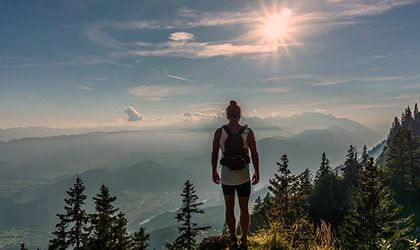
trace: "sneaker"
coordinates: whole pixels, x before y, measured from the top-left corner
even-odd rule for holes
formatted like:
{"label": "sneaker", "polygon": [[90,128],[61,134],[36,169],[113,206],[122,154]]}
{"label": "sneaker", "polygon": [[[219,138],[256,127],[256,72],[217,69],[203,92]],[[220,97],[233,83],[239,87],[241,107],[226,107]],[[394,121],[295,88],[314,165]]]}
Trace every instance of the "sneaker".
{"label": "sneaker", "polygon": [[239,247],[240,250],[248,250],[248,244],[246,239],[241,239]]}

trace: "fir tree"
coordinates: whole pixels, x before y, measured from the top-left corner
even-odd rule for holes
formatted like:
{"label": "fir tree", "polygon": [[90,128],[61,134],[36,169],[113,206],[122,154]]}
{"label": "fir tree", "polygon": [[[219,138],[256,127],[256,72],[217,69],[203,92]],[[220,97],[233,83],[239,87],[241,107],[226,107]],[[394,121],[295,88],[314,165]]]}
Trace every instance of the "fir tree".
{"label": "fir tree", "polygon": [[341,247],[344,249],[361,249],[372,250],[379,249],[379,243],[383,240],[389,241],[392,245],[392,249],[407,249],[405,238],[409,236],[412,231],[413,227],[412,217],[400,218],[401,207],[395,205],[392,197],[392,193],[391,189],[385,186],[382,172],[374,162],[373,158],[370,158],[361,174],[359,186],[353,196],[353,200],[354,207],[346,216],[343,224],[340,230],[341,240]]}
{"label": "fir tree", "polygon": [[116,196],[111,196],[107,187],[103,183],[100,189],[100,191],[94,199],[96,213],[91,215],[92,237],[90,241],[93,249],[104,249],[102,250],[112,249],[114,241],[113,228],[115,221],[115,213],[119,210],[113,207],[112,203],[116,200]]}
{"label": "fir tree", "polygon": [[68,244],[74,246],[74,249],[78,250],[81,249],[82,241],[89,235],[86,231],[86,226],[88,219],[88,217],[83,207],[85,203],[86,196],[84,193],[85,188],[82,180],[78,175],[72,188],[67,191],[68,197],[64,200],[66,204],[65,207],[66,214],[64,220],[69,225],[68,240]]}
{"label": "fir tree", "polygon": [[346,155],[346,160],[342,169],[343,176],[344,180],[350,189],[351,191],[357,186],[359,171],[357,159],[357,155],[356,148],[351,145],[348,150],[347,157]]}
{"label": "fir tree", "polygon": [[65,215],[57,214],[58,217],[60,221],[56,225],[56,230],[52,233],[55,237],[49,241],[49,244],[48,249],[53,250],[66,250],[69,245],[68,241],[67,240],[67,223],[65,220]]}
{"label": "fir tree", "polygon": [[311,173],[309,169],[305,169],[301,174],[297,176],[298,191],[296,194],[296,201],[297,216],[298,218],[302,218],[308,215],[310,204],[309,205],[310,193],[311,195],[313,189]]}
{"label": "fir tree", "polygon": [[20,250],[28,250],[25,246],[24,242],[23,244],[22,242],[21,245]]}
{"label": "fir tree", "polygon": [[255,201],[255,203],[252,210],[254,214],[255,213],[256,213],[261,209],[262,205],[262,200],[260,195],[258,195]]}
{"label": "fir tree", "polygon": [[401,128],[401,124],[399,119],[397,118],[399,117],[395,117],[393,122],[387,139],[387,143],[391,142],[390,141]]}
{"label": "fir tree", "polygon": [[360,166],[359,169],[363,168],[366,163],[368,162],[369,158],[368,152],[367,150],[367,146],[365,145],[364,144],[362,154],[360,162]]}
{"label": "fir tree", "polygon": [[339,214],[338,203],[335,196],[341,196],[337,194],[340,189],[338,187],[338,183],[337,179],[330,166],[330,162],[327,157],[325,153],[322,154],[321,162],[316,174],[313,191],[310,198],[310,214],[311,220],[318,224],[323,220],[333,224],[333,225],[337,225],[340,218]]}
{"label": "fir tree", "polygon": [[406,160],[407,168],[408,168],[407,172],[409,172],[409,178],[408,183],[411,190],[415,190],[418,188],[417,183],[418,177],[419,179],[418,172],[420,155],[418,153],[418,149],[419,145],[416,138],[415,137],[413,132],[409,130],[404,130],[403,133],[404,141],[406,145],[407,150],[406,154],[407,154]]}
{"label": "fir tree", "polygon": [[[263,201],[260,195],[258,195],[254,203],[254,205],[252,209],[252,212],[250,216],[250,220],[249,231],[252,233],[258,230],[263,224],[264,219],[262,214],[263,202]],[[227,226],[226,222],[225,221],[224,226]]]}
{"label": "fir tree", "polygon": [[146,233],[145,229],[142,227],[140,227],[138,231],[134,233],[134,234],[132,237],[132,246],[133,244],[132,250],[145,250],[150,246],[149,242],[150,238],[150,234]]}
{"label": "fir tree", "polygon": [[404,137],[406,130],[401,127],[396,127],[393,132],[392,136],[388,138],[386,154],[386,169],[389,174],[387,176],[389,182],[395,190],[405,190],[407,186],[406,178],[407,172],[407,152],[409,152]]}
{"label": "fir tree", "polygon": [[420,117],[419,116],[418,104],[416,102],[415,104],[413,115],[413,117],[415,121],[419,120]]}
{"label": "fir tree", "polygon": [[127,232],[127,227],[126,229],[127,224],[127,220],[124,214],[125,213],[119,212],[115,218],[114,223],[112,227],[113,241],[113,245],[114,245],[113,249],[118,250],[127,250],[131,249],[131,240]]}
{"label": "fir tree", "polygon": [[270,197],[270,192],[266,192],[268,193],[261,199],[260,205],[258,205],[254,206],[253,213],[251,214],[250,221],[249,232],[254,233],[260,229],[268,225],[269,221],[269,219],[268,215],[271,209],[272,199],[271,195]]}
{"label": "fir tree", "polygon": [[317,182],[324,176],[326,176],[332,174],[332,171],[330,166],[330,162],[328,158],[327,157],[325,152],[323,152],[322,155],[320,166],[316,173],[315,180],[313,181]]}
{"label": "fir tree", "polygon": [[165,245],[170,249],[188,249],[186,250],[196,249],[197,245],[196,237],[199,231],[208,230],[211,227],[198,227],[197,224],[192,221],[192,216],[195,214],[202,214],[205,212],[199,207],[204,203],[200,202],[197,202],[199,198],[193,185],[188,179],[184,185],[183,193],[181,194],[182,198],[182,205],[179,212],[175,218],[177,219],[180,224],[178,227],[179,234],[174,243]]}
{"label": "fir tree", "polygon": [[277,162],[278,167],[277,173],[274,174],[274,178],[269,180],[270,185],[269,189],[273,197],[273,201],[272,206],[270,210],[270,218],[272,222],[278,222],[283,224],[287,226],[292,226],[297,220],[299,216],[299,210],[297,206],[302,199],[299,192],[299,180],[297,176],[291,174],[288,164],[289,160],[285,153],[281,158],[281,162]]}
{"label": "fir tree", "polygon": [[413,120],[413,116],[412,112],[410,108],[410,106],[408,106],[405,110],[405,111],[402,115],[401,121],[402,125],[403,128],[408,129],[406,128],[411,128]]}

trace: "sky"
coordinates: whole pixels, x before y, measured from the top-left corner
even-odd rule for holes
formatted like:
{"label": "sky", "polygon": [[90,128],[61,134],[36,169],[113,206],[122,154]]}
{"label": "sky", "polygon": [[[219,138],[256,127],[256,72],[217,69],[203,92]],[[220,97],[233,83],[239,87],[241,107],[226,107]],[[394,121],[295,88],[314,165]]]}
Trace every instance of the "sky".
{"label": "sky", "polygon": [[0,0],[0,128],[34,126],[63,127],[116,126],[155,126],[188,120],[210,119],[221,115],[230,98],[236,99],[241,104],[245,116],[286,116],[303,112],[324,112],[355,120],[373,128],[383,128],[408,105],[420,100],[420,2],[412,0],[322,0],[289,1],[151,0],[133,1],[77,0],[47,1]]}

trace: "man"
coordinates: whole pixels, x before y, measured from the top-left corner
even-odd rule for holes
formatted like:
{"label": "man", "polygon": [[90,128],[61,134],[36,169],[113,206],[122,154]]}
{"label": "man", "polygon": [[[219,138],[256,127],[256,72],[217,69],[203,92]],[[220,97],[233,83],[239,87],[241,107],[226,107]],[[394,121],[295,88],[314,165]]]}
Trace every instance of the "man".
{"label": "man", "polygon": [[[234,212],[235,200],[235,192],[237,193],[240,210],[240,224],[241,230],[240,249],[247,249],[247,237],[249,221],[249,213],[248,206],[251,189],[251,180],[253,186],[259,182],[259,161],[255,138],[253,131],[249,128],[240,124],[241,113],[241,109],[237,102],[232,100],[226,109],[226,113],[229,123],[216,130],[214,136],[212,150],[212,178],[214,183],[219,184],[221,183],[225,201],[225,218],[231,238],[230,248],[234,250],[238,248],[235,226],[236,225]],[[219,150],[222,150],[221,167],[221,175],[219,176],[217,169],[218,163]],[[249,164],[251,161],[254,168],[254,174],[250,180]],[[248,156],[250,151],[251,157]]]}

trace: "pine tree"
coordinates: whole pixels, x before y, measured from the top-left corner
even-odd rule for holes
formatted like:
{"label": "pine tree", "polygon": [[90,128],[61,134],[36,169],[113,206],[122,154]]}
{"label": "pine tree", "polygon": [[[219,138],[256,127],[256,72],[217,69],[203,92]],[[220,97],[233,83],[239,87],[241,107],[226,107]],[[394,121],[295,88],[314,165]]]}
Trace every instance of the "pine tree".
{"label": "pine tree", "polygon": [[361,173],[360,182],[353,196],[353,202],[354,206],[346,216],[343,224],[340,230],[341,245],[342,249],[361,249],[372,250],[379,249],[379,243],[383,240],[389,241],[392,245],[392,249],[408,249],[404,242],[406,237],[412,232],[413,226],[412,216],[405,218],[400,218],[401,207],[395,205],[392,196],[393,194],[390,188],[385,186],[382,172],[379,167],[375,164],[373,158],[370,158],[365,167]]}
{"label": "pine tree", "polygon": [[413,115],[413,117],[415,121],[419,120],[420,117],[419,116],[418,104],[416,102],[415,104]]}
{"label": "pine tree", "polygon": [[131,239],[128,234],[127,231],[127,220],[124,214],[125,213],[119,212],[115,218],[114,223],[112,227],[113,241],[113,249],[116,250],[127,250],[131,249]]}
{"label": "pine tree", "polygon": [[183,193],[181,194],[182,198],[182,205],[179,212],[175,218],[177,219],[180,224],[178,227],[179,234],[174,243],[165,245],[170,249],[185,249],[189,250],[196,249],[197,245],[196,237],[199,231],[208,230],[211,227],[198,227],[197,224],[192,221],[192,216],[195,214],[202,214],[205,212],[199,207],[204,203],[200,202],[197,202],[199,198],[196,192],[194,185],[188,180],[187,180],[184,185]]}
{"label": "pine tree", "polygon": [[405,110],[405,111],[406,112],[402,113],[401,124],[402,122],[402,127],[406,129],[410,129],[412,125],[413,119],[414,121],[412,112],[409,105]]}
{"label": "pine tree", "polygon": [[419,145],[416,138],[414,137],[414,133],[410,130],[404,130],[402,135],[404,139],[403,140],[405,144],[407,149],[406,154],[407,154],[405,162],[406,162],[407,168],[407,172],[409,172],[409,178],[408,183],[411,190],[416,190],[418,187],[417,182],[419,177],[418,174],[419,162],[420,156],[418,153],[418,149]]}
{"label": "pine tree", "polygon": [[316,224],[320,224],[322,220],[326,221],[334,225],[337,225],[340,219],[339,212],[339,208],[338,203],[335,196],[341,196],[337,194],[340,189],[338,187],[338,183],[337,179],[330,166],[330,162],[327,157],[323,152],[320,165],[317,171],[313,186],[314,186],[313,191],[310,198],[310,213],[311,220],[315,222]]}
{"label": "pine tree", "polygon": [[261,209],[262,205],[262,200],[260,195],[258,195],[255,201],[255,203],[252,210],[254,214],[255,213],[256,213]]}
{"label": "pine tree", "polygon": [[313,190],[311,173],[309,169],[305,169],[301,174],[297,176],[298,192],[296,193],[296,197],[297,203],[296,201],[297,217],[299,218],[303,218],[307,216],[309,212],[310,203],[310,196]]}
{"label": "pine tree", "polygon": [[28,250],[25,246],[24,242],[23,244],[22,242],[21,245],[20,250]]}
{"label": "pine tree", "polygon": [[116,200],[116,196],[111,196],[107,187],[103,183],[100,189],[100,191],[94,199],[96,213],[91,215],[92,235],[90,241],[93,249],[104,249],[102,250],[112,249],[114,241],[114,236],[112,231],[115,221],[115,214],[118,210],[111,204]]}
{"label": "pine tree", "polygon": [[59,219],[60,220],[58,224],[56,224],[56,230],[52,233],[55,237],[49,241],[49,244],[48,249],[53,250],[66,250],[69,245],[68,241],[67,240],[67,225],[68,225],[65,219],[65,215],[57,214],[57,215]]}
{"label": "pine tree", "polygon": [[360,162],[360,166],[359,169],[362,169],[367,162],[368,162],[369,158],[368,152],[367,150],[367,146],[365,145],[364,144],[362,154]]}
{"label": "pine tree", "polygon": [[297,220],[299,216],[299,210],[297,206],[301,200],[302,197],[299,194],[299,180],[297,176],[291,174],[288,164],[288,157],[285,153],[281,158],[281,162],[277,162],[278,167],[277,173],[274,174],[274,178],[269,180],[270,185],[269,188],[273,198],[273,202],[270,211],[270,220],[273,222],[278,222],[283,224],[289,227],[293,225]]}
{"label": "pine tree", "polygon": [[332,170],[330,166],[330,162],[328,158],[327,157],[325,152],[323,152],[322,155],[320,166],[316,173],[315,179],[314,182],[318,182],[323,176],[326,176],[332,174]]}
{"label": "pine tree", "polygon": [[400,131],[401,127],[401,125],[400,121],[398,117],[395,117],[390,130],[387,140],[387,144],[388,144],[390,140],[394,137],[397,132]]}
{"label": "pine tree", "polygon": [[357,159],[357,153],[355,148],[351,145],[348,150],[347,157],[346,155],[346,160],[342,169],[343,176],[344,180],[350,189],[351,191],[357,186],[359,171]]}
{"label": "pine tree", "polygon": [[393,135],[388,138],[386,154],[386,168],[388,181],[395,190],[405,190],[407,186],[406,178],[408,166],[407,165],[407,152],[409,152],[404,136],[406,130],[401,127],[396,127],[393,132]]}
{"label": "pine tree", "polygon": [[132,237],[132,243],[133,245],[132,250],[145,250],[150,246],[149,242],[150,238],[150,234],[146,233],[145,229],[142,227],[140,227],[138,231],[134,233],[134,234]]}
{"label": "pine tree", "polygon": [[69,227],[68,238],[68,244],[74,246],[74,249],[78,250],[82,248],[82,241],[89,235],[86,231],[86,226],[88,219],[88,217],[83,207],[85,203],[86,196],[84,193],[85,187],[84,187],[82,179],[77,175],[76,181],[71,189],[67,190],[68,197],[64,200],[66,204],[65,207],[66,214],[64,218]]}

